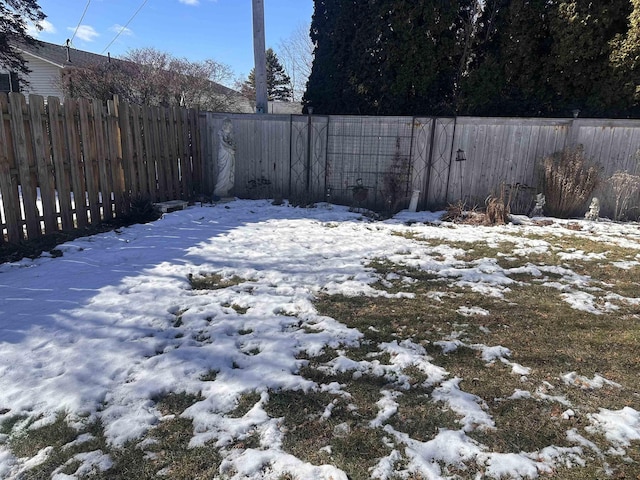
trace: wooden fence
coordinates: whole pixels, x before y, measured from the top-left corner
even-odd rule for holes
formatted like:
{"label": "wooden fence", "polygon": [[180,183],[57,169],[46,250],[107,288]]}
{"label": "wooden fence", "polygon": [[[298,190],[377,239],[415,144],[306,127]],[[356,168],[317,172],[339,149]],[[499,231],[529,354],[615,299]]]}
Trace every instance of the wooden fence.
{"label": "wooden fence", "polygon": [[[397,199],[399,207],[407,207],[414,191],[419,192],[419,209],[436,209],[461,200],[469,206],[483,206],[487,196],[517,186],[518,197],[512,206],[520,213],[531,208],[535,193],[541,191],[540,164],[544,157],[568,147],[583,145],[588,159],[601,168],[604,180],[620,170],[640,175],[640,120],[544,119],[460,117],[456,118],[271,115],[251,115],[202,113],[203,151],[205,178],[204,191],[212,192],[217,152],[217,133],[225,117],[232,121],[237,146],[235,194],[239,196],[280,196],[301,201],[329,200],[338,203],[384,210],[390,190],[403,184]],[[596,193],[601,198],[602,214],[611,216],[614,203],[611,192],[605,181]],[[640,215],[640,195],[635,196],[631,217]],[[359,184],[368,190],[367,199],[357,199],[353,192],[360,191]]]}
{"label": "wooden fence", "polygon": [[[215,184],[219,130],[225,117],[231,119],[237,146],[234,195],[264,199],[279,196],[301,203],[324,200],[373,209],[406,208],[412,195],[418,195],[419,209],[439,208],[458,201],[481,205],[489,194],[498,194],[502,188],[518,187],[519,204],[514,206],[523,212],[530,208],[534,194],[540,191],[540,161],[547,155],[572,146],[583,145],[588,158],[601,168],[604,180],[619,170],[640,175],[640,120],[538,119],[326,116],[221,114],[171,108],[142,107],[115,102],[98,102],[85,99],[61,101],[30,95],[28,104],[21,94],[0,95],[0,241],[16,242],[63,229],[78,228],[126,215],[131,199],[140,196],[155,202],[210,196]],[[603,215],[612,215],[614,201],[605,181],[599,192]],[[630,217],[640,216],[640,193],[631,202]],[[393,190],[393,206],[388,202]]]}
{"label": "wooden fence", "polygon": [[58,231],[84,227],[127,215],[131,199],[139,197],[155,202],[178,199],[192,199],[201,189],[202,172],[199,143],[198,112],[194,110],[142,107],[110,101],[105,107],[102,102],[85,99],[65,100],[63,106],[56,97],[48,97],[46,105],[43,97],[32,95],[27,103],[23,94],[0,94],[0,204],[1,228],[0,241],[17,242]]}

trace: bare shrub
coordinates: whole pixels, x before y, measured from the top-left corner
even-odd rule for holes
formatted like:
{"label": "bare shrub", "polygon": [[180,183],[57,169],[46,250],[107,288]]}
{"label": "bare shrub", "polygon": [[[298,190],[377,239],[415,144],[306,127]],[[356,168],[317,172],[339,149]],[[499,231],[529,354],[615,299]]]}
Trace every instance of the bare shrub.
{"label": "bare shrub", "polygon": [[566,149],[544,158],[542,163],[543,171],[543,188],[546,200],[545,211],[547,215],[563,218],[581,215],[584,211],[585,206],[599,182],[599,169],[594,166],[587,167],[583,146],[579,146],[573,149]]}
{"label": "bare shrub", "polygon": [[614,194],[615,199],[614,220],[619,221],[626,217],[631,199],[640,189],[640,176],[630,174],[627,172],[618,171],[613,176],[608,179],[608,183]]}
{"label": "bare shrub", "polygon": [[442,221],[462,224],[477,225],[481,225],[485,223],[485,214],[478,211],[476,207],[467,208],[466,204],[460,200],[454,204],[449,204],[441,218]]}
{"label": "bare shrub", "polygon": [[396,138],[396,151],[392,163],[385,173],[383,180],[383,193],[385,204],[384,212],[387,216],[391,216],[401,210],[403,204],[406,200],[409,192],[410,174],[411,167],[408,158],[400,154],[400,138]]}
{"label": "bare shrub", "polygon": [[449,204],[445,212],[441,218],[442,221],[456,223],[462,221],[464,217],[465,207],[464,203],[461,201],[456,202],[458,203],[453,204]]}

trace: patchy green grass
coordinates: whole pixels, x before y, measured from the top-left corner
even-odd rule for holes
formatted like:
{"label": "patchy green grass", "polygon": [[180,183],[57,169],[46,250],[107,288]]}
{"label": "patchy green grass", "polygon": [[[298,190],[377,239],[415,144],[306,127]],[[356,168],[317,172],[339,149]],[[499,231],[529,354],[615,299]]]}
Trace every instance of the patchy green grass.
{"label": "patchy green grass", "polygon": [[[299,374],[319,386],[312,391],[271,390],[263,408],[270,417],[280,419],[284,434],[283,450],[315,465],[332,464],[345,471],[351,480],[368,479],[377,462],[395,449],[404,456],[405,446],[391,440],[383,424],[420,442],[428,442],[445,430],[459,430],[465,418],[449,404],[433,400],[435,385],[429,383],[429,376],[416,365],[403,366],[400,374],[388,374],[395,357],[382,346],[407,340],[426,349],[425,359],[448,372],[447,379],[460,378],[460,390],[474,397],[495,424],[495,428],[472,428],[467,434],[490,451],[503,453],[538,452],[548,446],[575,447],[566,434],[572,429],[594,444],[599,451],[584,448],[585,465],[559,466],[549,477],[561,479],[613,478],[640,479],[640,442],[634,440],[622,456],[607,454],[611,446],[603,435],[589,430],[589,416],[605,409],[618,410],[626,406],[640,409],[640,305],[619,297],[637,298],[640,291],[640,267],[620,268],[611,262],[638,260],[638,251],[591,240],[583,233],[548,237],[527,236],[532,240],[544,240],[550,247],[527,255],[511,254],[515,244],[506,241],[496,246],[481,241],[446,243],[464,268],[472,268],[486,259],[496,259],[496,266],[514,281],[497,296],[487,295],[456,283],[457,278],[441,278],[438,273],[375,258],[367,266],[381,278],[375,287],[391,294],[402,292],[413,294],[411,298],[320,296],[315,303],[318,312],[359,330],[365,336],[358,347],[326,348],[318,357],[302,353],[298,357],[306,362]],[[143,438],[120,449],[107,444],[99,423],[71,429],[63,412],[50,424],[37,429],[19,416],[0,425],[8,446],[17,457],[32,457],[45,448],[52,448],[45,460],[20,478],[28,479],[50,478],[55,471],[72,475],[81,464],[76,454],[98,450],[108,455],[114,465],[105,473],[95,469],[80,478],[123,480],[161,478],[184,479],[227,478],[219,472],[223,454],[211,444],[195,448],[187,446],[193,435],[193,423],[180,415],[203,397],[179,392],[156,398],[156,407],[166,417]],[[593,296],[598,315],[570,307],[561,290],[547,282],[567,283],[563,273],[544,271],[542,277],[511,269],[530,266],[558,266],[589,279],[589,287],[576,287]],[[225,279],[216,274],[189,278],[193,289],[216,289],[234,286],[246,281],[237,277]],[[242,418],[262,399],[259,392],[251,392],[241,396],[228,417]],[[472,462],[464,468],[449,467],[449,473],[460,479],[484,479],[482,467]],[[501,346],[510,350],[505,362],[483,359],[483,347]],[[360,364],[363,370],[332,371],[333,361],[345,357]],[[384,394],[392,398],[396,409],[378,424],[372,423],[380,413]],[[258,436],[252,434],[228,447],[236,449],[259,448]],[[587,382],[598,374],[614,383],[597,388]],[[439,242],[405,234],[428,247],[437,247]],[[421,476],[407,472],[391,478],[421,480]],[[214,381],[219,373],[213,370],[200,377],[204,381]],[[565,380],[571,371],[587,379]],[[88,434],[84,443],[70,443],[83,434]],[[445,262],[445,256],[435,252],[434,262]],[[248,309],[229,303],[241,315]],[[177,312],[175,326],[180,326],[182,312]],[[254,330],[246,328],[240,335],[252,335]],[[297,478],[284,473],[280,479]],[[399,468],[409,461],[403,456]]]}

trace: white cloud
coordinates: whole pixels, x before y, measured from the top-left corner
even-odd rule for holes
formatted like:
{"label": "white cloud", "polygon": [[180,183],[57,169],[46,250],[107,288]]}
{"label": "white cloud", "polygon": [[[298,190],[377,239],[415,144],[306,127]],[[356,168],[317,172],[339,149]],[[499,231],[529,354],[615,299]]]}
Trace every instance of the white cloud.
{"label": "white cloud", "polygon": [[[77,30],[75,36],[80,39],[88,42],[92,42],[95,38],[99,36],[99,34],[92,26],[86,25],[80,25]],[[67,27],[68,31],[74,32],[76,29],[72,27]]]}
{"label": "white cloud", "polygon": [[184,4],[189,5],[195,6],[199,4],[199,0],[179,0],[179,2]]}
{"label": "white cloud", "polygon": [[128,28],[118,24],[114,24],[109,30],[117,34],[122,35],[132,36],[133,35],[133,31],[132,30]]}
{"label": "white cloud", "polygon": [[37,24],[40,28],[37,27],[36,24],[29,23],[27,26],[27,33],[33,37],[37,37],[43,33],[56,33],[56,29],[52,23],[45,19]]}

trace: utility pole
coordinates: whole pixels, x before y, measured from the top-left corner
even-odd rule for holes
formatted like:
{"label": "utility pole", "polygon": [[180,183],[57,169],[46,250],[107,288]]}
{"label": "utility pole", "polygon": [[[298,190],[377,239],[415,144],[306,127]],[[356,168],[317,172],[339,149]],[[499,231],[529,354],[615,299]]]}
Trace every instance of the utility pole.
{"label": "utility pole", "polygon": [[252,0],[253,18],[254,54],[255,68],[254,66],[255,79],[256,101],[256,113],[268,113],[267,84],[266,59],[265,31],[264,24],[264,0]]}

